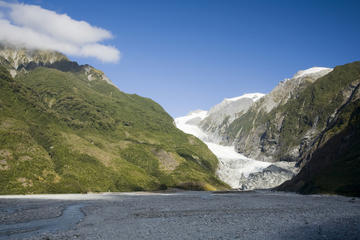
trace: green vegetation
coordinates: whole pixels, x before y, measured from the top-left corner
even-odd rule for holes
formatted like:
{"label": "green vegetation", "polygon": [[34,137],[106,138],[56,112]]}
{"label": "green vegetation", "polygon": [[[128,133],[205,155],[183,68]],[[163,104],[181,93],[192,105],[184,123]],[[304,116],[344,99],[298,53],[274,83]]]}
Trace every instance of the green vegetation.
{"label": "green vegetation", "polygon": [[340,194],[350,196],[356,196],[360,197],[360,99],[348,104],[344,107],[335,122],[324,134],[319,148],[315,152],[311,154],[311,157],[299,174],[293,179],[278,187],[278,190],[293,191],[306,194],[321,193]]}
{"label": "green vegetation", "polygon": [[26,73],[20,73],[13,79],[4,67],[0,66],[0,194],[89,192],[153,190],[186,185],[191,182],[205,190],[223,189],[228,187],[214,176],[218,161],[202,141],[180,131],[174,126],[172,118],[156,103],[150,99],[131,94],[126,94],[102,80],[89,81],[82,71],[71,71],[73,64],[67,65],[62,61],[59,65],[61,69],[65,68],[71,72],[60,71],[54,68],[37,67]]}
{"label": "green vegetation", "polygon": [[356,62],[336,67],[331,73],[319,79],[300,93],[298,97],[291,100],[279,110],[286,113],[286,117],[283,122],[280,138],[281,139],[280,143],[282,147],[282,153],[288,150],[290,145],[291,146],[299,145],[301,140],[308,130],[315,127],[319,130],[321,130],[325,128],[328,122],[329,117],[344,103],[345,99],[344,93],[351,84],[353,82],[359,79],[360,75],[360,62]]}

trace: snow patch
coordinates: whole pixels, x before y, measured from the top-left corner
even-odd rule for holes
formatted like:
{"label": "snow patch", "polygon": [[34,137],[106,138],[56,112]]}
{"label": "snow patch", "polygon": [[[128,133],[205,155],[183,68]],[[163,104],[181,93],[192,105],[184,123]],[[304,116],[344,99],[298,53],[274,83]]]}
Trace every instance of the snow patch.
{"label": "snow patch", "polygon": [[232,98],[225,98],[224,101],[232,102],[235,101],[245,98],[249,98],[253,100],[255,102],[262,98],[262,97],[266,95],[262,93],[251,93],[247,94],[244,94],[244,95]]}
{"label": "snow patch", "polygon": [[301,70],[296,73],[293,77],[294,78],[299,78],[304,77],[308,75],[316,74],[322,72],[326,72],[326,74],[332,71],[333,70],[332,68],[320,67],[313,67],[305,70]]}

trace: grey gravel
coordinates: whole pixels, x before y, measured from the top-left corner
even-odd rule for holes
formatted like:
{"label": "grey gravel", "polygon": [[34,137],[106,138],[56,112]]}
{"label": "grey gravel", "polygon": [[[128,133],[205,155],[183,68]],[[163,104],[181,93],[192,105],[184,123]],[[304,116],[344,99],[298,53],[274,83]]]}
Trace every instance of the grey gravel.
{"label": "grey gravel", "polygon": [[360,199],[339,196],[313,195],[306,196],[296,194],[264,191],[217,193],[205,192],[153,193],[118,193],[96,194],[46,195],[22,196],[0,196],[0,239],[248,239],[360,239]]}

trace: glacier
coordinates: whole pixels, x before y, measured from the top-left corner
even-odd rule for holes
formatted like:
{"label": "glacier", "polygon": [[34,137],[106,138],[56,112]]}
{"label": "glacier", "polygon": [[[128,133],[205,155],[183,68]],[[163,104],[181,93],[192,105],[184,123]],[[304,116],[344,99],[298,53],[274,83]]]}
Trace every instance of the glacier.
{"label": "glacier", "polygon": [[246,178],[251,174],[259,172],[271,165],[271,163],[263,162],[248,158],[239,153],[236,152],[233,146],[227,146],[221,145],[212,141],[208,134],[204,132],[201,128],[196,125],[196,123],[204,119],[207,115],[207,111],[198,110],[190,113],[187,116],[175,118],[175,125],[181,130],[186,133],[191,134],[197,137],[205,143],[212,152],[216,155],[219,160],[219,164],[217,174],[220,179],[228,184],[233,188],[240,188],[244,183],[240,181],[242,176]]}

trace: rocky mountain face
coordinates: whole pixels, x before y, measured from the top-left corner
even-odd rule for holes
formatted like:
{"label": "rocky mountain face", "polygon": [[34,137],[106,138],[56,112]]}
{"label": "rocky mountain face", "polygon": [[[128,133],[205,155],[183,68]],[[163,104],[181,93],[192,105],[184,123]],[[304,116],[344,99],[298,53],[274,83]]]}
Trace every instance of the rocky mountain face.
{"label": "rocky mountain face", "polygon": [[218,160],[205,144],[198,139],[182,132],[173,125],[173,119],[164,111],[162,107],[150,99],[141,97],[135,94],[126,94],[117,89],[102,72],[88,65],[80,65],[67,59],[64,55],[54,52],[3,47],[0,51],[0,194],[92,192],[148,190],[163,189],[170,185],[185,188],[215,190],[229,187],[215,176]]}
{"label": "rocky mountain face", "polygon": [[[317,118],[311,120],[311,125],[306,126],[306,131],[297,132],[297,128],[303,128],[303,122],[295,123],[292,114],[288,111],[300,111],[307,108],[309,103],[307,96],[303,96],[304,99],[298,109],[291,109],[292,105],[300,99],[305,89],[313,84],[320,78],[330,73],[333,69],[321,68],[312,68],[307,70],[298,72],[292,79],[287,79],[283,81],[268,94],[251,107],[247,112],[232,122],[225,131],[228,141],[236,146],[237,151],[249,157],[263,161],[273,162],[280,161],[297,161],[298,157],[303,151],[307,141],[311,141],[321,130],[318,124]],[[294,136],[289,136],[289,131],[296,132]],[[296,142],[288,141],[289,137]],[[299,147],[300,143],[294,139],[304,143]],[[304,115],[305,119],[299,121],[307,121]]]}
{"label": "rocky mountain face", "polygon": [[293,164],[281,162],[276,162],[278,163],[273,163],[269,166],[261,171],[252,173],[247,177],[243,176],[239,179],[239,190],[264,189],[270,189],[278,186],[288,180],[292,179],[298,172],[298,168],[295,168]]}
{"label": "rocky mountain face", "polygon": [[245,94],[239,97],[231,98],[226,98],[220,103],[214,106],[207,112],[205,117],[199,122],[197,124],[202,130],[208,134],[212,141],[222,143],[226,143],[228,140],[225,131],[230,124],[237,118],[243,114],[257,101],[262,98],[266,94],[258,93],[252,93],[250,94]]}
{"label": "rocky mountain face", "polygon": [[[60,53],[52,51],[40,50],[34,49],[34,50],[9,46],[5,45],[0,45],[0,55],[2,58],[2,64],[6,66],[11,70],[20,71],[22,70],[31,69],[35,66],[40,65],[52,64],[56,62],[63,61],[70,61],[67,57]],[[13,78],[16,74],[16,72],[11,71],[15,74],[12,74]]]}
{"label": "rocky mountain face", "polygon": [[0,64],[7,69],[10,73],[13,78],[19,73],[26,73],[39,67],[53,68],[65,72],[71,72],[80,74],[86,76],[89,81],[96,80],[103,80],[110,84],[113,84],[106,75],[101,71],[96,69],[89,65],[79,65],[77,62],[71,61],[64,55],[58,52],[52,51],[33,49],[28,49],[11,46],[0,45]]}

